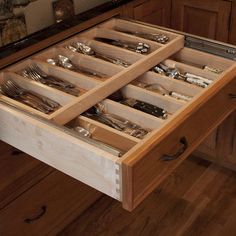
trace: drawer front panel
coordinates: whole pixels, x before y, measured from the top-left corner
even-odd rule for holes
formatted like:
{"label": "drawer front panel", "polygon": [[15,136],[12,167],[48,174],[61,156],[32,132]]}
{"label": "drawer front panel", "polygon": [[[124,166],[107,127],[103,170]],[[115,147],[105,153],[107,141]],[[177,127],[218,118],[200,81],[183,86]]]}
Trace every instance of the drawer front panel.
{"label": "drawer front panel", "polygon": [[51,125],[47,125],[35,119],[20,112],[14,111],[10,108],[0,105],[0,115],[1,119],[0,126],[0,139],[19,149],[41,161],[97,189],[116,199],[120,199],[120,194],[118,190],[119,182],[117,171],[119,171],[117,164],[115,162],[116,158],[101,150],[79,140],[79,139],[67,134],[62,130],[55,128]]}
{"label": "drawer front panel", "polygon": [[54,235],[67,225],[101,195],[100,193],[77,181],[59,172],[55,171],[17,199],[0,211],[0,235],[22,235]]}
{"label": "drawer front panel", "polygon": [[46,176],[54,170],[46,165],[38,161],[23,153],[15,155],[12,154],[13,148],[5,143],[0,142],[0,149],[1,151],[0,160],[0,209],[1,209],[15,199],[24,192],[28,189],[35,185],[40,180]]}
{"label": "drawer front panel", "polygon": [[[171,125],[170,130],[164,129],[162,134],[157,134],[160,138],[158,144],[154,145],[157,138],[153,138],[154,142],[150,142],[145,148],[139,148],[131,158],[124,160],[122,168],[123,172],[123,205],[126,209],[131,210],[137,206],[143,199],[159,185],[161,181],[171,173],[210,133],[217,126],[236,108],[236,101],[229,98],[229,94],[236,90],[236,79],[231,79],[229,74],[228,78],[230,82],[224,86],[216,90],[210,99],[208,99],[209,93],[205,95],[205,101],[197,101],[198,105],[195,111],[188,113],[188,111],[184,111],[181,118],[176,121],[176,123]],[[169,161],[164,161],[160,159],[165,154],[170,154],[177,153],[181,146],[180,139],[185,137],[188,143],[187,149],[175,160]],[[231,77],[235,75],[235,71],[231,71]]]}

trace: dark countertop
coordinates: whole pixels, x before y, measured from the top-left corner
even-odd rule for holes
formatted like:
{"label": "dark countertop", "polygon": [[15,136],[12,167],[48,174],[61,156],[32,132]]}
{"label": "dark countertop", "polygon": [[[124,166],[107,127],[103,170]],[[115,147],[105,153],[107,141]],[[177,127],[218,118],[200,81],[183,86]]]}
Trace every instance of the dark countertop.
{"label": "dark countertop", "polygon": [[71,27],[75,26],[95,17],[99,15],[114,9],[132,1],[133,0],[119,0],[115,1],[111,1],[98,6],[87,11],[79,14],[69,19],[56,24],[54,24],[44,29],[30,35],[16,42],[7,45],[2,47],[0,47],[0,59],[1,59],[27,47],[37,43],[46,38],[48,38],[61,32]]}

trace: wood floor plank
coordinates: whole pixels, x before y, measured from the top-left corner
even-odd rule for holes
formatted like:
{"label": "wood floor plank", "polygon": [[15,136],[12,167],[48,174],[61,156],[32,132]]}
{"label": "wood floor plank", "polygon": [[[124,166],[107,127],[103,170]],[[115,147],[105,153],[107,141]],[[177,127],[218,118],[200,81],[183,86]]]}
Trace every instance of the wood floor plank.
{"label": "wood floor plank", "polygon": [[[155,190],[153,194],[136,209],[131,213],[127,212],[121,208],[121,204],[105,196],[98,201],[81,216],[70,225],[62,231],[59,235],[130,235],[166,235],[168,236],[178,232],[179,228],[189,219],[193,212],[197,215],[201,206],[197,207],[184,199],[182,197],[201,175],[207,170],[211,163],[195,158],[190,158],[183,163],[159,188]],[[202,203],[203,208],[205,203]]]}

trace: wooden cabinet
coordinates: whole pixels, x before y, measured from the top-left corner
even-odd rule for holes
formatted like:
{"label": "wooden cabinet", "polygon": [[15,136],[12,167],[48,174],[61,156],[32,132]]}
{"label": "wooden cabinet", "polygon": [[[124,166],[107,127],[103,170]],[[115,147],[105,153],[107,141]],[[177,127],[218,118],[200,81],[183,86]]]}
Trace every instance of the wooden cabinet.
{"label": "wooden cabinet", "polygon": [[172,15],[171,24],[174,29],[201,36],[225,42],[228,42],[231,10],[231,1],[215,0],[172,0]]}
{"label": "wooden cabinet", "polygon": [[170,27],[171,11],[171,0],[162,1],[162,0],[141,0],[137,1],[134,1],[124,7],[124,13],[123,15],[131,18],[136,20],[145,22],[161,26]]}
{"label": "wooden cabinet", "polygon": [[45,235],[52,234],[54,235],[76,218],[89,206],[101,196],[100,193],[54,169],[31,157],[22,152],[20,155],[12,155],[12,147],[0,141],[0,148],[1,152],[0,159],[0,229],[0,235],[12,236],[21,234],[22,235]]}
{"label": "wooden cabinet", "polygon": [[215,130],[209,135],[207,139],[205,139],[203,143],[199,146],[195,152],[196,155],[225,166],[232,169],[236,170],[236,112],[234,112]]}
{"label": "wooden cabinet", "polygon": [[196,156],[198,156],[209,159],[212,161],[214,160],[216,161],[218,157],[219,137],[219,128],[217,128],[201,143],[195,152]]}
{"label": "wooden cabinet", "polygon": [[229,39],[229,43],[234,44],[236,45],[236,1],[232,1],[232,8],[231,17],[230,30]]}
{"label": "wooden cabinet", "polygon": [[67,225],[73,221],[77,217],[101,195],[100,193],[77,181],[57,171],[53,171],[53,172],[19,197],[0,210],[0,235],[10,236],[25,235],[55,235]]}
{"label": "wooden cabinet", "polygon": [[227,164],[233,165],[234,169],[236,166],[236,112],[235,112],[229,116],[223,123],[219,128],[219,133],[221,140],[218,145],[219,145],[218,152],[218,160]]}

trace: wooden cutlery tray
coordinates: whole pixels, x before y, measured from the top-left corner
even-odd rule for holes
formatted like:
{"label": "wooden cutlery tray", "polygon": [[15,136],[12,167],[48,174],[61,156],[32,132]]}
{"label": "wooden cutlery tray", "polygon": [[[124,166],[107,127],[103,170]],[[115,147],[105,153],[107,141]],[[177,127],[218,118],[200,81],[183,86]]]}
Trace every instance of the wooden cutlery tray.
{"label": "wooden cutlery tray", "polygon": [[[185,39],[184,35],[161,29],[154,26],[126,20],[114,18],[78,34],[58,44],[13,65],[3,70],[0,76],[0,84],[9,79],[24,88],[57,101],[61,105],[57,110],[49,114],[45,114],[6,96],[0,94],[0,139],[59,170],[122,202],[125,209],[132,210],[198,146],[204,138],[236,108],[236,101],[229,95],[236,94],[236,62],[222,57],[185,47]],[[102,106],[105,112],[120,116],[150,131],[143,139],[137,138],[82,115],[87,110],[98,103]],[[31,64],[36,64],[45,74],[59,78],[74,84],[81,94],[77,97],[24,77],[18,73]],[[204,88],[153,72],[152,68],[161,62],[166,66],[178,68],[182,72],[188,72],[213,81],[208,87]],[[168,119],[161,119],[107,98],[119,89],[124,98],[131,98],[151,104],[166,110],[168,114]],[[85,43],[98,52],[127,61],[130,65],[125,67],[108,62],[92,56],[70,51],[65,47],[77,41]],[[100,78],[93,77],[49,64],[46,59],[57,57],[59,55],[66,56],[75,65],[96,71],[106,76]],[[73,128],[78,126],[84,127],[92,133],[92,137],[121,150],[123,155],[118,157],[95,146],[79,138]],[[136,43],[142,42],[150,45],[150,53],[142,54],[95,40],[96,36]],[[153,84],[157,83],[169,91],[173,91],[193,97],[190,101],[185,101],[168,96],[137,86],[138,83]],[[170,38],[166,45],[118,31],[117,28],[134,32],[164,34]],[[223,70],[218,74],[203,68],[204,65]]]}

